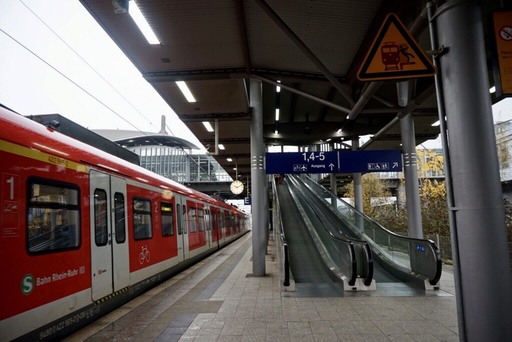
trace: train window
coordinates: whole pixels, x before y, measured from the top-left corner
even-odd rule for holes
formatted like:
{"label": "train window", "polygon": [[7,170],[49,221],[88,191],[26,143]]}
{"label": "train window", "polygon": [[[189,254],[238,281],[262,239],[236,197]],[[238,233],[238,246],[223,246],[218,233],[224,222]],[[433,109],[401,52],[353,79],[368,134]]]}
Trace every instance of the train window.
{"label": "train window", "polygon": [[198,225],[199,231],[203,231],[205,230],[204,223],[205,225],[204,218],[204,209],[200,208],[199,210],[198,208]]}
{"label": "train window", "polygon": [[180,209],[181,205],[179,204],[177,204],[177,216],[178,214],[177,221],[177,225],[178,235],[181,235],[182,233],[182,224],[181,213]]}
{"label": "train window", "polygon": [[36,179],[29,179],[28,185],[27,212],[27,246],[30,253],[45,253],[60,250],[73,249],[79,247],[80,243],[80,217],[79,188],[74,185],[46,180]]}
{"label": "train window", "polygon": [[189,207],[189,213],[188,211],[189,217],[189,232],[192,233],[196,232],[197,230],[197,214],[196,209],[197,208]]}
{"label": "train window", "polygon": [[150,201],[146,199],[134,198],[133,203],[133,222],[134,236],[135,240],[139,240],[148,239],[152,238],[152,230],[151,209],[151,205]]}
{"label": "train window", "polygon": [[162,235],[165,236],[170,236],[174,235],[173,216],[173,209],[172,204],[166,203],[161,203],[161,213]]}
{"label": "train window", "polygon": [[182,230],[183,234],[187,234],[187,224],[186,215],[187,211],[186,209],[186,205],[183,205],[182,208]]}
{"label": "train window", "polygon": [[211,220],[210,211],[211,210],[207,209],[205,211],[205,219],[206,229],[207,231],[211,230]]}
{"label": "train window", "polygon": [[123,193],[116,192],[114,195],[114,211],[115,233],[116,243],[124,243],[126,239],[125,219],[126,215],[125,210],[125,201]]}
{"label": "train window", "polygon": [[223,228],[225,227],[224,218],[223,214],[221,213],[219,213],[218,216],[218,228],[222,229]]}
{"label": "train window", "polygon": [[99,189],[94,190],[94,222],[95,238],[95,242],[97,246],[105,246],[108,241],[107,213],[107,195],[105,190]]}

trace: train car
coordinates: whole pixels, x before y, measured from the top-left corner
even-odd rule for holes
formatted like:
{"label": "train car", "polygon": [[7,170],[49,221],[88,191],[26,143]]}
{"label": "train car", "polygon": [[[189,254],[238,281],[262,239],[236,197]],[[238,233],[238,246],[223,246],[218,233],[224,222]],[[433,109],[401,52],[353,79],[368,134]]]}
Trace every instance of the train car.
{"label": "train car", "polygon": [[381,48],[381,58],[382,62],[385,66],[385,70],[399,70],[400,56],[400,52],[398,44],[391,42],[385,42]]}
{"label": "train car", "polygon": [[198,192],[59,133],[54,130],[0,107],[0,244],[2,280],[0,284],[0,341],[21,340],[57,340],[84,326],[184,268],[224,246],[248,231],[246,215],[234,207]]}

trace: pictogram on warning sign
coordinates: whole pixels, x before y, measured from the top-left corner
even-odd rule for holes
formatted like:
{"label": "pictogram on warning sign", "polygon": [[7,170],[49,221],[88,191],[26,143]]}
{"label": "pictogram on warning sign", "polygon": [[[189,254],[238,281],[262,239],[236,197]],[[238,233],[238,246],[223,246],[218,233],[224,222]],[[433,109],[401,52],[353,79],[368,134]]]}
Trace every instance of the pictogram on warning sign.
{"label": "pictogram on warning sign", "polygon": [[499,99],[512,96],[512,11],[500,12],[493,12],[493,18],[495,34],[496,51],[495,52],[497,58],[493,65],[495,73],[496,99]]}
{"label": "pictogram on warning sign", "polygon": [[361,66],[357,75],[358,79],[362,81],[369,81],[399,79],[431,76],[435,74],[435,69],[430,60],[412,37],[396,15],[391,12],[386,18],[371,46]]}

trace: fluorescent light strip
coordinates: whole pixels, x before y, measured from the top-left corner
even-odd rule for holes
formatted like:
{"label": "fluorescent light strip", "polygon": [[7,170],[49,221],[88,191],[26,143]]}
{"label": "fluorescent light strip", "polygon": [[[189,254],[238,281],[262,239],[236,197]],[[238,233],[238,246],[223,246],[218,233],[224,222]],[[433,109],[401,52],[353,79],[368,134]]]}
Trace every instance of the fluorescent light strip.
{"label": "fluorescent light strip", "polygon": [[204,121],[202,122],[204,126],[208,132],[214,132],[214,130],[210,123],[208,121]]}
{"label": "fluorescent light strip", "polygon": [[281,109],[277,108],[275,110],[275,121],[279,121],[280,115],[280,110]]}
{"label": "fluorescent light strip", "polygon": [[233,161],[232,158],[227,158],[228,163],[229,162],[232,162]]}
{"label": "fluorescent light strip", "polygon": [[221,150],[225,150],[225,148],[223,144],[218,144],[218,148]]}
{"label": "fluorescent light strip", "polygon": [[495,93],[496,91],[496,87],[494,86],[492,86],[489,90],[490,93]]}
{"label": "fluorescent light strip", "polygon": [[149,44],[154,45],[160,44],[160,42],[153,31],[140,10],[135,1],[130,0],[128,6],[129,10],[128,11],[130,15],[135,22],[141,32],[147,40]]}
{"label": "fluorescent light strip", "polygon": [[196,100],[188,87],[184,81],[176,81],[176,83],[183,94],[187,100],[187,101],[191,103],[196,102]]}

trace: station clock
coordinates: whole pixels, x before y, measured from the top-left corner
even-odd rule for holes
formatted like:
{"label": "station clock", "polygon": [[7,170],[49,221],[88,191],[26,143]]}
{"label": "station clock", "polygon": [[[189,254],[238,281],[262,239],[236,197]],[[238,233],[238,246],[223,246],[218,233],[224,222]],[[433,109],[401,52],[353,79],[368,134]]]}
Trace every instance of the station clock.
{"label": "station clock", "polygon": [[236,180],[232,182],[230,186],[230,189],[233,194],[237,195],[242,193],[244,189],[244,185],[241,181],[237,180]]}

